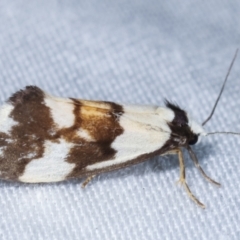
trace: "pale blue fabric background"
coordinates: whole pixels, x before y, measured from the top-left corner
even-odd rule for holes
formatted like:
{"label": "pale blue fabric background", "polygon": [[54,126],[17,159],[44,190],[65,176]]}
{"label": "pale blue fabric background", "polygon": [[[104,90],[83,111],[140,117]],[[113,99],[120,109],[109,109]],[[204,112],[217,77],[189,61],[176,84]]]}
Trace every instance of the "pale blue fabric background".
{"label": "pale blue fabric background", "polygon": [[[236,48],[240,46],[240,1],[235,0],[181,1],[127,0],[111,1],[87,1],[21,0],[16,1],[0,0],[0,100],[2,104],[12,93],[26,85],[36,85],[55,95],[140,104],[153,104],[162,105],[164,97],[174,101],[187,110],[201,122],[207,117],[216,98],[227,70]],[[225,239],[240,239],[240,138],[235,136],[215,136],[204,139],[194,148],[203,167],[209,175],[222,183],[222,187],[218,189],[205,181],[186,155],[187,167],[187,180],[192,190],[207,207],[204,211],[190,201],[183,189],[175,184],[179,176],[178,162],[176,156],[158,157],[130,168],[98,176],[86,189],[82,191],[79,180],[53,184],[38,184],[32,185],[0,181],[0,239],[34,239],[142,239]],[[225,130],[240,131],[239,117],[240,113],[239,85],[240,81],[240,55],[236,62],[225,91],[213,120],[206,125],[207,130]]]}

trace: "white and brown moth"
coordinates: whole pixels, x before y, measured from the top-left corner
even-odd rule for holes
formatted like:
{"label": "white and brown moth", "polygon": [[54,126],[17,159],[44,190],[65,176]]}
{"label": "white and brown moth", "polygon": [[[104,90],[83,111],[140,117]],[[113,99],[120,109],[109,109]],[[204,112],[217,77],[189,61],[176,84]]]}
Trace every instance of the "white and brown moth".
{"label": "white and brown moth", "polygon": [[[218,184],[206,175],[200,166],[196,156],[190,146],[197,143],[199,136],[205,136],[214,133],[206,133],[202,126],[197,123],[181,108],[167,101],[165,107],[124,105],[101,101],[89,101],[70,98],[59,98],[51,96],[35,86],[28,86],[23,90],[19,91],[12,95],[0,109],[0,178],[4,179],[30,183],[62,181],[68,179],[86,177],[83,187],[95,176],[101,173],[118,169],[142,162],[156,155],[177,154],[179,159],[180,167],[180,180],[192,200],[202,207],[205,207],[191,192],[185,180],[185,169],[182,148],[186,148],[195,164],[208,181]],[[227,79],[226,77],[224,84],[210,116],[203,124],[211,118]],[[236,57],[237,51],[228,71],[228,75]]]}

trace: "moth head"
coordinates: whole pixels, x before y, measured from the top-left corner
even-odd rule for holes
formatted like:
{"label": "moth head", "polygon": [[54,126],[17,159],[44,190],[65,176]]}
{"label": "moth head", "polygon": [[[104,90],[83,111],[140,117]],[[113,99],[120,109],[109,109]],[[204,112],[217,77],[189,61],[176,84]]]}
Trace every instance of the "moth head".
{"label": "moth head", "polygon": [[190,128],[190,129],[193,134],[193,138],[189,141],[189,145],[193,145],[200,142],[201,136],[206,136],[207,134],[203,127],[188,115],[188,125]]}
{"label": "moth head", "polygon": [[193,145],[199,142],[200,136],[202,136],[206,135],[206,133],[201,125],[199,124],[195,121],[182,109],[177,105],[173,104],[166,100],[165,103],[167,108],[171,109],[174,113],[174,117],[172,121],[167,123],[169,126],[171,130],[171,134],[173,139],[176,144],[177,142],[179,146],[189,145]]}

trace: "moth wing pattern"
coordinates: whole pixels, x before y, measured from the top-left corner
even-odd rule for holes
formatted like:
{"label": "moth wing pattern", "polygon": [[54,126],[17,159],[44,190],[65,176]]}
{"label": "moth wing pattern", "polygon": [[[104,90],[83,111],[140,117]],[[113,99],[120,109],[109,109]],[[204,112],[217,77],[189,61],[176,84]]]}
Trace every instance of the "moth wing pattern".
{"label": "moth wing pattern", "polygon": [[0,109],[0,178],[25,182],[48,182],[61,181],[66,179],[87,176],[117,169],[137,163],[157,154],[165,153],[170,147],[166,145],[170,137],[170,130],[166,122],[172,121],[174,117],[173,112],[166,108],[147,106],[122,105],[111,102],[81,100],[72,98],[60,98],[54,97],[44,92],[39,87],[29,86],[12,95],[6,103]]}

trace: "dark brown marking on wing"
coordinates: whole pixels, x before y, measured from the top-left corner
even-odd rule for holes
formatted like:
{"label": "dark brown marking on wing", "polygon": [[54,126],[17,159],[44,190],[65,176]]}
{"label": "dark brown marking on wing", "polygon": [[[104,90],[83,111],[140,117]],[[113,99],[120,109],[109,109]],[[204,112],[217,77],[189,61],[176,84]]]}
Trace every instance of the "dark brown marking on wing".
{"label": "dark brown marking on wing", "polygon": [[120,105],[113,103],[109,102],[105,103],[110,107],[108,108],[97,108],[90,106],[82,104],[79,100],[73,99],[75,106],[75,111],[74,109],[75,119],[74,128],[79,130],[81,129],[87,131],[93,141],[86,140],[80,137],[75,138],[74,142],[76,146],[72,148],[67,159],[68,163],[75,163],[76,165],[72,173],[68,175],[68,178],[81,177],[84,168],[89,165],[103,161],[113,159],[115,154],[116,154],[116,150],[111,147],[112,142],[116,139],[117,136],[121,135],[124,131],[119,122],[119,117],[123,114],[123,109]]}
{"label": "dark brown marking on wing", "polygon": [[44,152],[44,142],[47,140],[57,141],[57,137],[54,133],[54,124],[50,114],[49,108],[44,103],[44,92],[37,87],[29,86],[22,90],[19,91],[9,98],[8,102],[14,106],[14,108],[10,114],[10,117],[17,123],[12,128],[8,134],[0,132],[0,146],[2,149],[2,153],[0,157],[0,174],[1,178],[9,180],[17,180],[24,172],[25,167],[31,160],[42,157]]}

